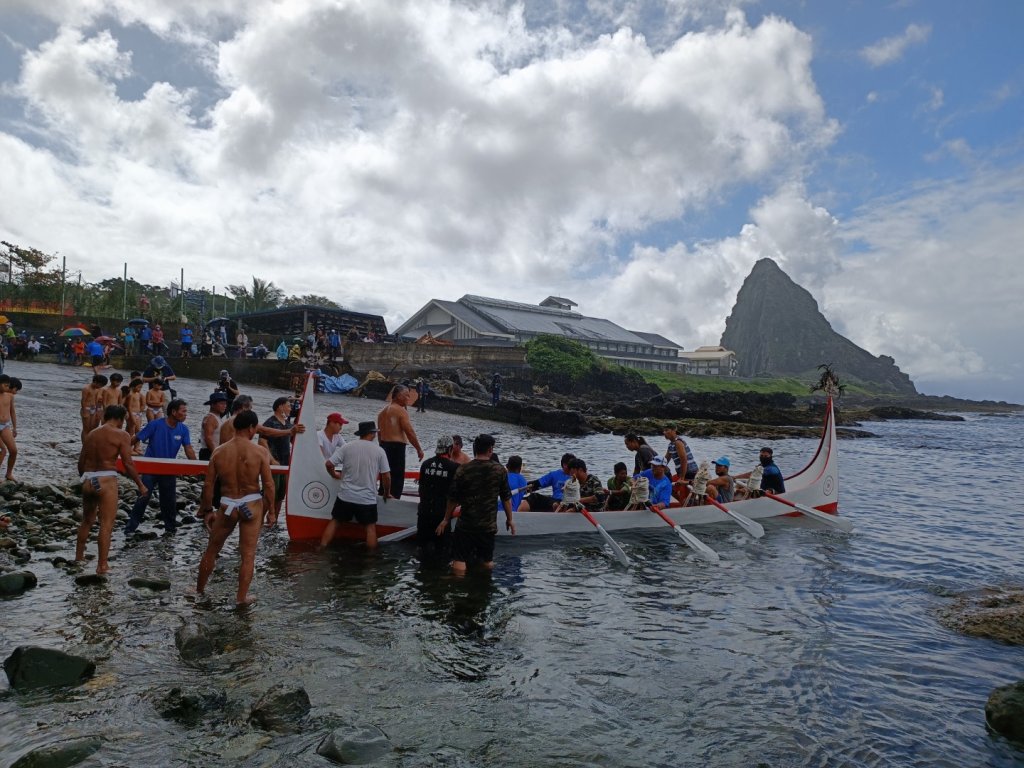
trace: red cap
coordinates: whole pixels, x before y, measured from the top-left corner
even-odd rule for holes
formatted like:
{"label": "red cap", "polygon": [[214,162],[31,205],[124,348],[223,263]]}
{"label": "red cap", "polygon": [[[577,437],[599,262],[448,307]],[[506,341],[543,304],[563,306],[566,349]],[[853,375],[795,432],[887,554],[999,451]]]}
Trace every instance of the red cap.
{"label": "red cap", "polygon": [[333,422],[344,425],[350,422],[344,418],[341,413],[334,412],[328,415],[327,418],[327,422]]}

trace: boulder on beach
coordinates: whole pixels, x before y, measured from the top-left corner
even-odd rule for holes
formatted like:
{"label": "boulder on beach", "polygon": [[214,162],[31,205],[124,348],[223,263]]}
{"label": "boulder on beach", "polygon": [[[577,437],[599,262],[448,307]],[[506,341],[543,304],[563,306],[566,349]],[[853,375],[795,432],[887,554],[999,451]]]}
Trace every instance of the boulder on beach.
{"label": "boulder on beach", "polygon": [[94,675],[96,667],[95,663],[85,658],[69,654],[59,650],[34,646],[19,646],[4,662],[4,669],[12,688],[23,690],[39,688],[77,685]]}
{"label": "boulder on beach", "polygon": [[316,749],[318,754],[340,764],[366,764],[378,759],[392,751],[392,745],[386,734],[376,726],[343,726],[337,728],[325,737]]}
{"label": "boulder on beach", "polygon": [[1014,590],[987,589],[981,592],[958,596],[951,605],[939,612],[939,619],[950,628],[968,635],[987,638],[1013,645],[1024,645],[1024,591]]}
{"label": "boulder on beach", "polygon": [[1007,738],[1017,742],[1024,743],[1024,680],[1015,683],[997,688],[990,694],[985,708],[986,720],[992,729]]}
{"label": "boulder on beach", "polygon": [[308,695],[303,688],[278,684],[264,693],[253,707],[250,716],[250,722],[265,730],[285,732],[296,730],[299,722],[310,711],[311,705]]}
{"label": "boulder on beach", "polygon": [[36,575],[30,571],[19,571],[0,575],[0,595],[12,596],[20,594],[26,590],[35,587],[38,582]]}
{"label": "boulder on beach", "polygon": [[149,589],[155,591],[162,591],[169,590],[171,586],[170,580],[165,579],[137,576],[129,579],[128,584],[133,587]]}
{"label": "boulder on beach", "polygon": [[81,762],[99,750],[103,743],[101,737],[91,736],[60,741],[33,750],[25,754],[12,764],[10,768],[63,768],[77,764]]}

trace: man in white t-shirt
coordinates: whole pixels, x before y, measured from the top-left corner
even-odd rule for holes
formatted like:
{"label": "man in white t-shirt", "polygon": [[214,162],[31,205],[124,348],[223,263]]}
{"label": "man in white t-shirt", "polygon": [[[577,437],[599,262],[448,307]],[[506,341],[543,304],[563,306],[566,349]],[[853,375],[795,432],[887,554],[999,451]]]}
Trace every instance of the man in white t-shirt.
{"label": "man in white t-shirt", "polygon": [[382,489],[382,501],[386,504],[390,489],[390,468],[386,453],[375,441],[378,430],[374,421],[360,422],[355,435],[360,439],[345,444],[338,448],[326,462],[326,467],[331,476],[342,481],[332,511],[332,518],[328,523],[320,542],[321,549],[327,546],[333,539],[339,523],[354,520],[365,527],[367,547],[372,550],[377,547],[376,523],[378,518],[377,507],[377,496],[378,484]]}
{"label": "man in white t-shirt", "polygon": [[328,415],[324,429],[317,432],[319,445],[325,459],[330,459],[336,449],[345,444],[345,439],[340,435],[343,425],[349,423],[340,413],[335,412]]}

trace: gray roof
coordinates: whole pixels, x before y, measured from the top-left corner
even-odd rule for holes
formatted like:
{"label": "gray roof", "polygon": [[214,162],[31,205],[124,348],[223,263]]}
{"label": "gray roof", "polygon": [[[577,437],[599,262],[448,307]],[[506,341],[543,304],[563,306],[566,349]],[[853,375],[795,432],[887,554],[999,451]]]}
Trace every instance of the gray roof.
{"label": "gray roof", "polygon": [[492,322],[484,315],[474,311],[472,307],[465,304],[462,300],[455,302],[434,299],[434,303],[448,311],[454,317],[480,333],[487,334],[503,334],[508,332],[503,328]]}
{"label": "gray roof", "polygon": [[487,319],[491,324],[505,333],[530,335],[545,334],[598,341],[611,341],[646,345],[650,342],[606,319],[583,316],[577,312],[478,296],[466,295],[461,298],[458,303]]}
{"label": "gray roof", "polygon": [[655,346],[662,347],[667,347],[682,350],[683,347],[673,342],[660,334],[636,331],[631,332],[635,334]]}

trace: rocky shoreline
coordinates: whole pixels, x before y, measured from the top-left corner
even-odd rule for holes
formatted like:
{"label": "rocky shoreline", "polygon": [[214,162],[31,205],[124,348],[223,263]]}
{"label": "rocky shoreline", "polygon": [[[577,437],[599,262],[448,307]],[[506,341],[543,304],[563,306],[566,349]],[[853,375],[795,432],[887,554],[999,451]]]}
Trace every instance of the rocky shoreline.
{"label": "rocky shoreline", "polygon": [[[596,388],[580,393],[562,393],[547,387],[533,386],[503,391],[499,404],[492,405],[485,377],[476,371],[459,369],[454,372],[422,372],[431,390],[426,407],[433,410],[515,424],[550,433],[577,436],[598,433],[625,434],[631,432],[648,435],[660,433],[665,423],[676,423],[684,434],[694,437],[745,437],[761,439],[810,438],[820,436],[824,405],[823,396],[800,398],[784,393],[766,394],[751,392],[700,393],[679,391],[661,392],[655,385],[645,384],[614,392]],[[964,421],[963,417],[883,402],[871,402],[860,398],[855,402],[836,401],[837,434],[842,438],[874,437],[862,423],[901,419]],[[395,383],[415,386],[415,379],[389,380],[377,373],[370,373],[358,391],[362,395],[383,399]]]}

